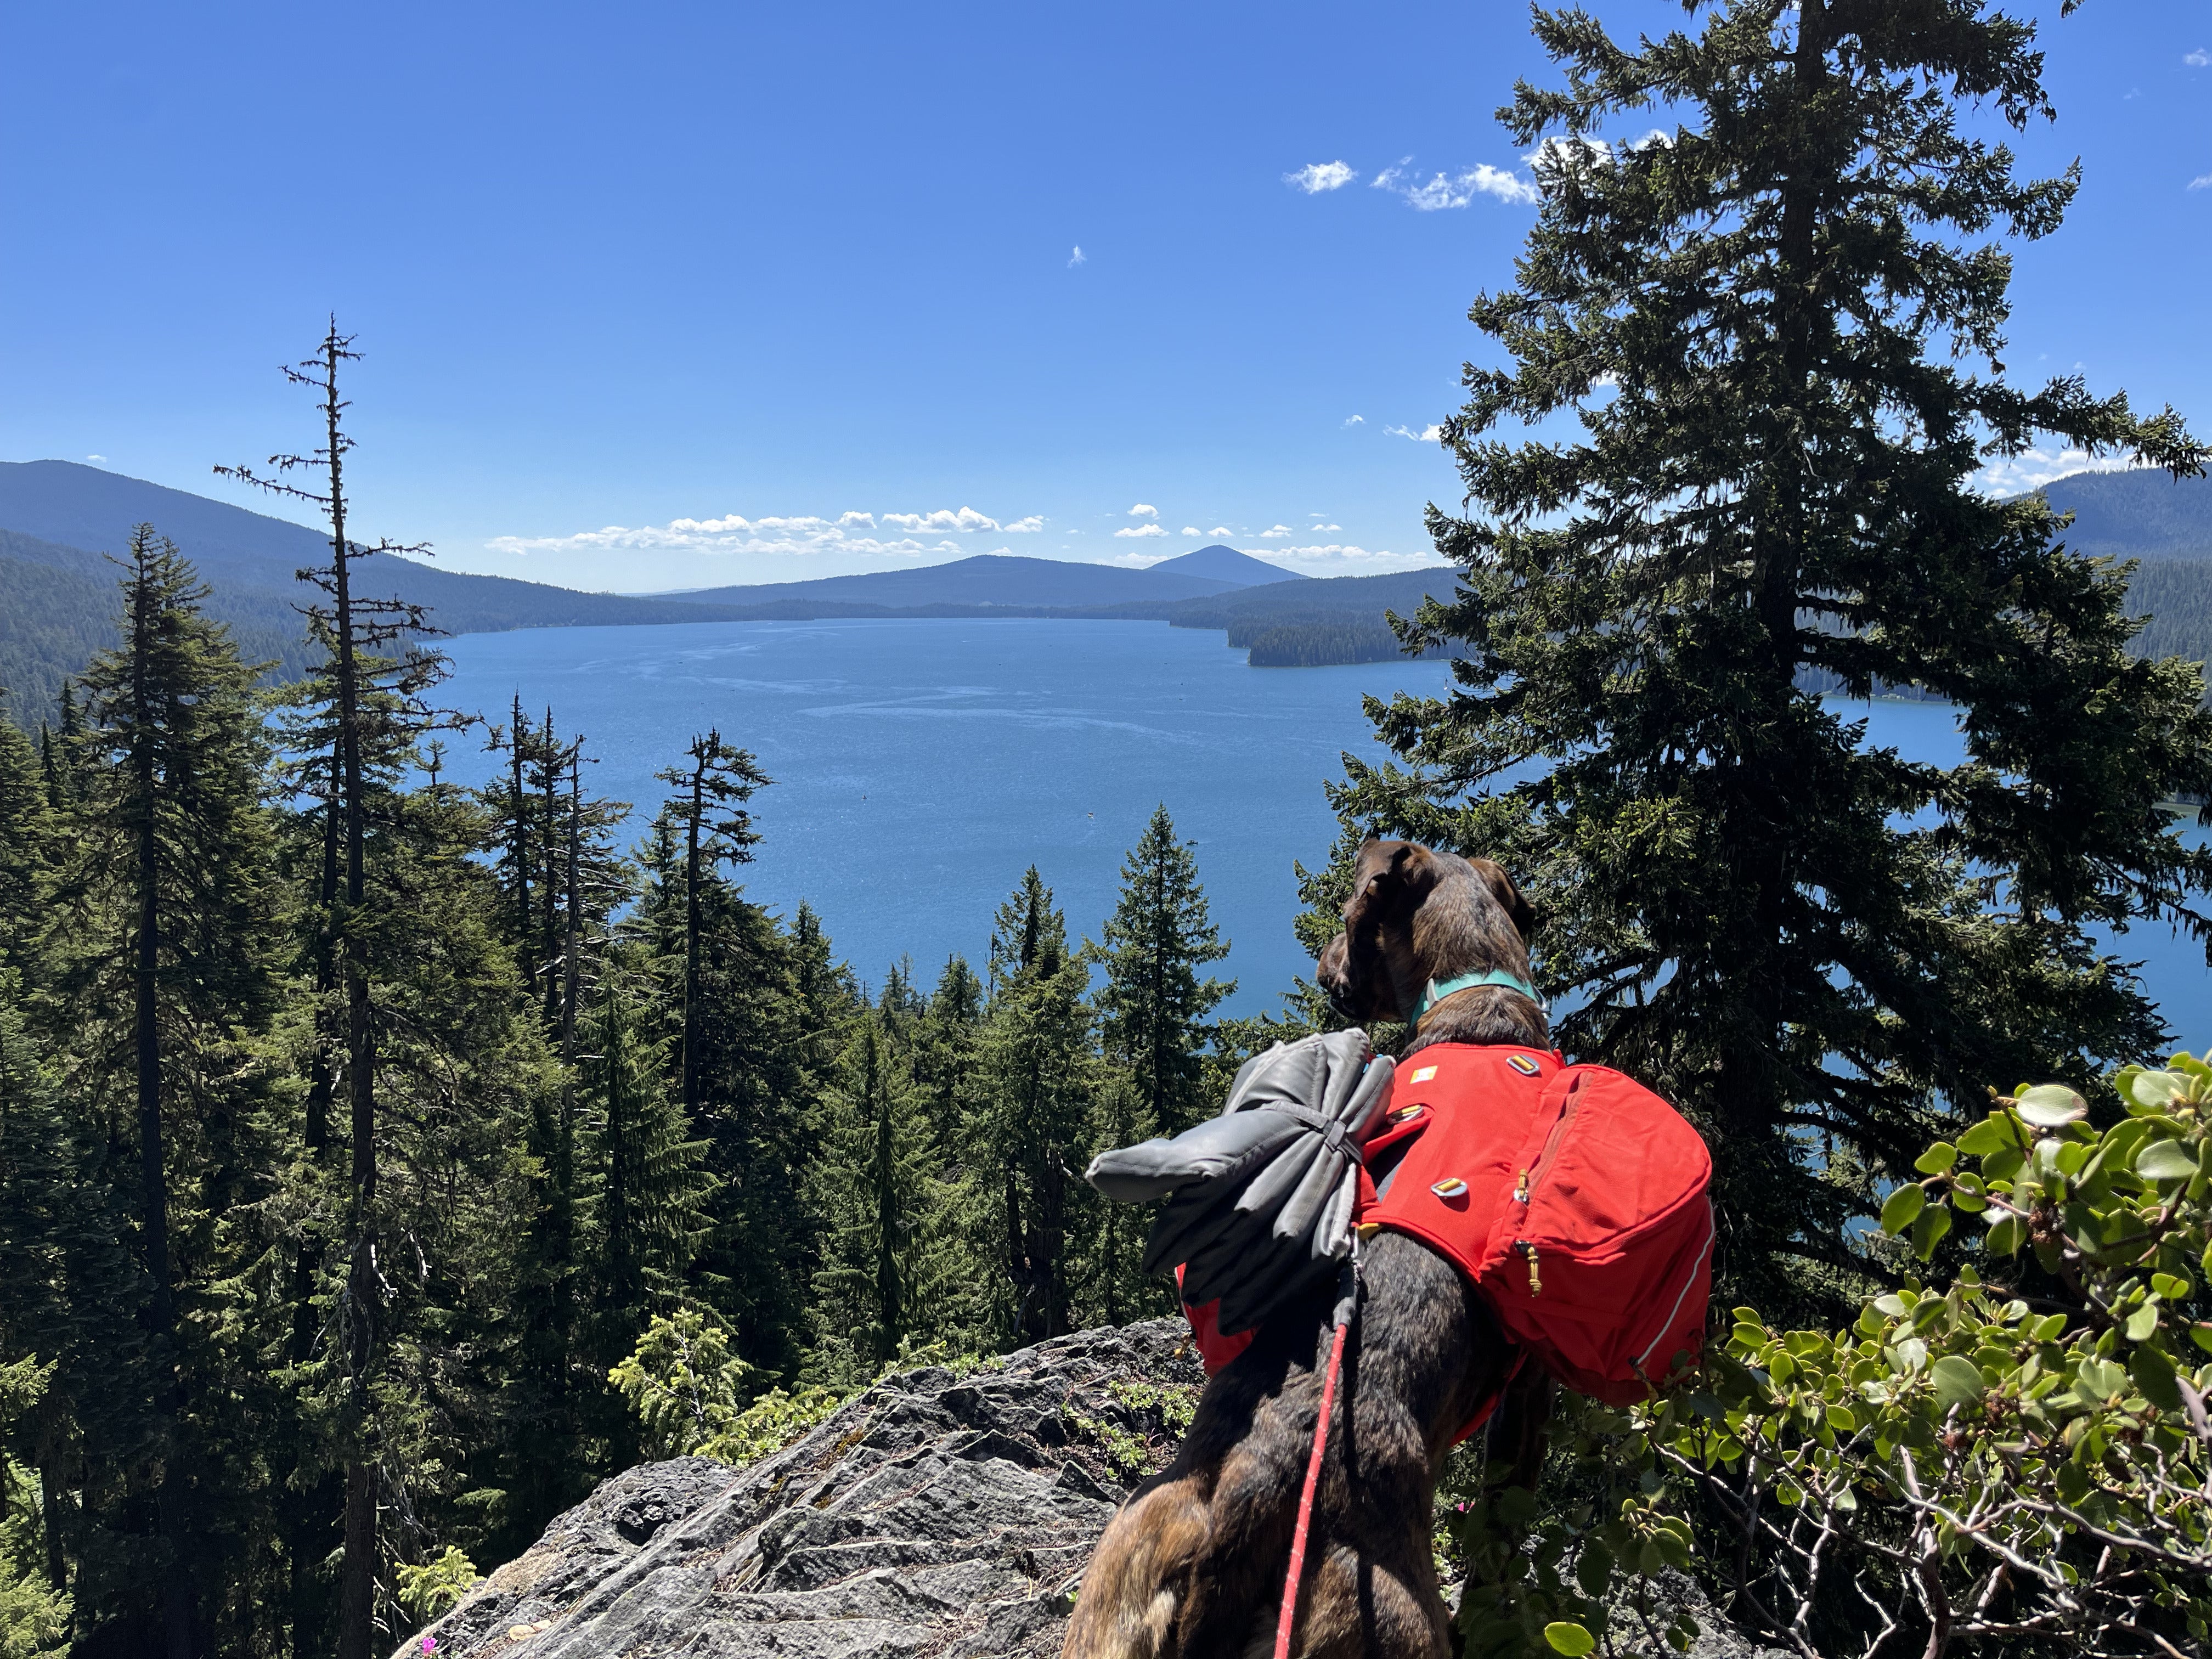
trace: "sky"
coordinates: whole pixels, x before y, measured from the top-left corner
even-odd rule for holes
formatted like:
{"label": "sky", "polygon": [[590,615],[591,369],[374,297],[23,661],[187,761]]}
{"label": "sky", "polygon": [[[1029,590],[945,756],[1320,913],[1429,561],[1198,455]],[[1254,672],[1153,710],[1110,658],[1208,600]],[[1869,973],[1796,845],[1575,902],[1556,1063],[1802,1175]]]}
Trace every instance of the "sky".
{"label": "sky", "polygon": [[[1139,563],[1220,540],[1312,574],[1362,574],[1431,562],[1423,507],[1457,502],[1456,477],[1429,430],[1456,405],[1462,362],[1496,359],[1465,316],[1476,293],[1504,283],[1534,215],[1526,161],[1492,117],[1517,76],[1551,78],[1517,4],[1203,4],[494,6],[440,4],[14,6],[0,12],[0,459],[63,458],[251,505],[210,469],[313,442],[313,412],[276,367],[308,353],[333,311],[366,356],[350,379],[356,523],[462,568],[622,592],[790,580],[994,552]],[[2212,428],[2206,256],[2212,252],[2212,13],[2197,0],[2095,0],[2063,22],[2052,0],[2039,17],[2059,120],[2017,141],[2038,168],[2082,161],[2083,191],[2059,234],[2018,251],[2010,364],[2018,379],[2068,371]],[[1674,26],[1679,7],[1589,0],[1616,31]],[[2036,456],[1991,483],[2031,483],[2080,461]]]}

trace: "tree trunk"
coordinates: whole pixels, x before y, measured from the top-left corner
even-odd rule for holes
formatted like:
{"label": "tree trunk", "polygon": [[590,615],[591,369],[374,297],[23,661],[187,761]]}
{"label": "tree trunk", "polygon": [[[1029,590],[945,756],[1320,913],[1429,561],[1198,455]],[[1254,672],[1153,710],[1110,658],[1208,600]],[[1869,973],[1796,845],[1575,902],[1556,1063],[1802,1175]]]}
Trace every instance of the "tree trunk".
{"label": "tree trunk", "polygon": [[686,1111],[696,1117],[700,1103],[696,1031],[699,973],[701,955],[700,846],[703,805],[703,781],[706,762],[703,755],[697,757],[691,783],[691,799],[687,835],[686,877],[686,946],[682,1040],[683,1092]]}
{"label": "tree trunk", "polygon": [[339,1659],[373,1659],[378,1542],[377,1492],[370,1456],[373,1431],[368,1371],[374,1357],[380,1298],[375,1254],[376,1167],[374,1036],[368,984],[360,935],[365,901],[365,836],[356,654],[342,480],[343,445],[336,382],[338,341],[334,327],[326,344],[326,422],[330,474],[339,725],[339,795],[344,817],[345,907],[340,938],[347,1003],[348,1085],[350,1099],[350,1171],[354,1241],[349,1268],[347,1357],[351,1376],[346,1419],[349,1440],[340,1605]]}

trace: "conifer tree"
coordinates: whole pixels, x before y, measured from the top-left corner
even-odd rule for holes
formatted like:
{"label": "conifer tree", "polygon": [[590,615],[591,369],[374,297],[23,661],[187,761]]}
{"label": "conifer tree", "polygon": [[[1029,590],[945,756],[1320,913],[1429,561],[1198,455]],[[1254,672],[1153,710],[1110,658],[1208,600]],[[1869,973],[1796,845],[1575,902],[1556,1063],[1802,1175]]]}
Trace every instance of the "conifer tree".
{"label": "conifer tree", "polygon": [[53,1593],[70,1595],[83,1631],[97,1630],[113,1610],[143,1613],[149,1566],[158,1560],[159,1541],[114,1523],[120,1513],[142,1507],[146,1453],[158,1444],[160,1425],[146,1383],[152,1344],[141,1318],[145,1279],[130,1249],[131,1204],[106,1167],[107,1138],[88,1115],[70,1109],[51,1052],[30,1030],[15,970],[0,969],[0,1364],[36,1361],[43,1374],[39,1398],[8,1424],[0,1453],[38,1475],[45,1576]]}
{"label": "conifer tree", "polygon": [[965,1139],[983,1220],[981,1241],[1011,1299],[995,1311],[1001,1334],[1011,1341],[1034,1341],[1068,1331],[1076,1293],[1073,1246],[1090,1200],[1080,1180],[1097,1078],[1086,965],[1067,949],[1064,919],[1034,866],[996,914],[991,942],[992,992],[982,1048],[980,1096]]}
{"label": "conifer tree", "polygon": [[704,1184],[699,1168],[703,1144],[690,1138],[686,1117],[662,1085],[665,1060],[653,1044],[639,1041],[629,1001],[617,987],[605,991],[592,1034],[597,1051],[586,1059],[586,1075],[600,1186],[600,1218],[606,1305],[626,1327],[611,1348],[625,1352],[653,1310],[665,1310],[678,1295],[698,1239]]}
{"label": "conifer tree", "polygon": [[1210,920],[1191,844],[1179,842],[1164,802],[1123,863],[1121,898],[1104,927],[1103,945],[1087,945],[1086,957],[1104,967],[1108,978],[1097,996],[1105,1058],[1130,1073],[1141,1115],[1121,1131],[1137,1135],[1179,1133],[1206,1115],[1200,1088],[1205,1048],[1211,1035],[1206,1018],[1235,988],[1235,981],[1200,977],[1201,969],[1230,953]]}
{"label": "conifer tree", "polygon": [[163,1648],[172,1659],[189,1659],[195,1648],[195,1536],[188,1474],[198,1460],[179,1441],[179,1419],[194,1364],[179,1350],[179,1263],[172,1245],[172,1208],[196,1202],[222,1211],[235,1194],[203,1189],[236,1152],[240,1060],[232,1034],[265,1027],[276,1000],[267,966],[272,939],[264,889],[271,848],[260,807],[261,727],[248,702],[254,671],[240,662],[226,630],[200,609],[208,592],[173,544],[141,524],[132,534],[118,647],[97,657],[86,672],[87,724],[76,740],[78,788],[70,818],[75,852],[54,903],[59,988],[87,1063],[78,1075],[95,1114],[108,1087],[128,1084],[137,1153],[136,1200],[156,1371],[152,1387],[163,1422],[156,1509],[165,1557],[159,1570]]}
{"label": "conifer tree", "polygon": [[508,757],[508,775],[503,791],[487,789],[488,805],[495,802],[503,833],[501,865],[512,910],[510,926],[520,967],[526,981],[535,980],[532,929],[535,915],[532,889],[532,849],[538,829],[536,798],[526,785],[539,746],[515,692],[508,726],[492,727],[486,746],[494,752],[504,750]]}
{"label": "conifer tree", "polygon": [[706,884],[721,864],[749,862],[758,838],[744,804],[770,781],[759,769],[751,753],[726,743],[718,730],[695,738],[686,752],[689,764],[663,769],[655,775],[680,791],[664,804],[663,817],[680,837],[683,853],[684,988],[681,1058],[682,1097],[686,1112],[697,1115],[702,1103],[700,1028],[703,1017],[702,979]]}
{"label": "conifer tree", "polygon": [[30,969],[33,939],[41,907],[41,886],[50,853],[51,811],[35,748],[9,718],[6,690],[0,686],[0,969],[12,968],[21,974]]}
{"label": "conifer tree", "polygon": [[822,1218],[821,1267],[813,1276],[817,1364],[849,1381],[864,1377],[897,1355],[902,1342],[921,1327],[929,1302],[939,1206],[931,1131],[913,1085],[909,1062],[890,1030],[891,1016],[880,1007],[860,1018],[827,1104],[823,1152],[810,1173],[813,1200]]}
{"label": "conifer tree", "polygon": [[983,987],[965,960],[957,953],[949,957],[916,1026],[912,1069],[942,1164],[957,1158],[961,1126],[973,1093],[983,1010]]}
{"label": "conifer tree", "polygon": [[[1470,315],[1511,361],[1465,371],[1471,399],[1443,431],[1465,483],[1467,512],[1430,520],[1463,586],[1402,631],[1408,647],[1468,641],[1454,691],[1374,711],[1410,771],[1354,765],[1339,803],[1351,819],[1496,857],[1530,889],[1541,917],[1541,979],[1562,1004],[1565,1048],[1628,1068],[1692,1109],[1716,1148],[1727,1291],[1774,1310],[1828,1295],[1864,1267],[1843,1224],[1992,1078],[2063,1076],[2091,1087],[2100,1060],[2151,1053],[2163,1034],[2136,981],[2092,931],[2159,917],[2203,936],[2212,858],[2172,836],[2160,799],[2212,790],[2212,721],[2193,665],[2130,658],[2123,569],[2073,554],[2041,497],[2002,501],[1972,486],[1978,470],[2048,434],[2069,447],[2191,475],[2207,453],[2170,410],[2146,419],[2071,378],[2015,390],[2002,362],[2009,258],[1991,238],[2055,232],[2078,178],[2022,179],[2011,150],[1960,118],[1970,105],[2015,128],[2051,115],[2033,27],[1970,0],[1901,6],[1844,0],[1717,0],[1692,30],[1623,45],[1582,11],[1539,10],[1535,31],[1567,78],[1557,90],[1522,85],[1500,118],[1535,155],[1542,202],[1513,287],[1478,299]],[[1969,757],[1945,769],[1867,744],[1863,723],[1803,687],[1918,687],[1958,705]],[[1806,1153],[1825,1138],[1840,1150],[1826,1170]]]}
{"label": "conifer tree", "polygon": [[[374,919],[368,907],[368,804],[379,769],[395,769],[429,720],[418,698],[442,673],[442,662],[410,648],[394,659],[376,654],[393,644],[432,632],[421,606],[354,592],[353,566],[366,557],[427,551],[422,545],[357,543],[348,533],[344,466],[353,442],[344,431],[338,378],[341,364],[359,360],[332,319],[316,356],[283,370],[289,381],[314,392],[325,441],[312,452],[272,456],[268,477],[245,465],[214,469],[222,475],[317,507],[330,525],[330,565],[302,573],[329,600],[308,611],[311,633],[326,658],[305,694],[320,718],[290,734],[318,752],[339,879],[325,909],[343,1011],[343,1071],[348,1113],[348,1280],[343,1346],[349,1370],[345,1523],[337,1659],[369,1659],[374,1644],[380,1558],[378,1474],[372,1401],[386,1282],[378,1267],[377,1051],[368,945]],[[320,478],[317,489],[287,482],[295,472]]]}

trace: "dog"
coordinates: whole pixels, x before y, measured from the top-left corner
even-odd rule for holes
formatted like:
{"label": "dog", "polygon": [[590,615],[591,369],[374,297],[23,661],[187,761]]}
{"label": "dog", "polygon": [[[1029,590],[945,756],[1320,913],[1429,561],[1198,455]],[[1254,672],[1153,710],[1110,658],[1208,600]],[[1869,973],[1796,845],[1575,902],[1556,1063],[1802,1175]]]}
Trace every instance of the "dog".
{"label": "dog", "polygon": [[[1492,1455],[1511,1461],[1516,1482],[1533,1486],[1541,1465],[1553,1386],[1535,1365],[1524,1366],[1470,1282],[1411,1236],[1383,1231],[1363,1245],[1365,1288],[1316,1497],[1292,1650],[1306,1659],[1445,1659],[1454,1646],[1431,1545],[1435,1482],[1455,1436],[1486,1401],[1504,1395],[1490,1431]],[[1189,1659],[1270,1655],[1320,1396],[1335,1291],[1333,1285],[1270,1318],[1249,1348],[1209,1382],[1176,1462],[1138,1489],[1111,1521],[1086,1570],[1062,1648],[1063,1659]],[[1498,865],[1404,842],[1369,839],[1359,849],[1342,930],[1321,957],[1317,980],[1347,1019],[1413,1021],[1431,983],[1494,969],[1528,977],[1532,908]],[[1486,984],[1448,994],[1423,1013],[1405,1054],[1438,1042],[1552,1046],[1545,1010],[1528,994]]]}

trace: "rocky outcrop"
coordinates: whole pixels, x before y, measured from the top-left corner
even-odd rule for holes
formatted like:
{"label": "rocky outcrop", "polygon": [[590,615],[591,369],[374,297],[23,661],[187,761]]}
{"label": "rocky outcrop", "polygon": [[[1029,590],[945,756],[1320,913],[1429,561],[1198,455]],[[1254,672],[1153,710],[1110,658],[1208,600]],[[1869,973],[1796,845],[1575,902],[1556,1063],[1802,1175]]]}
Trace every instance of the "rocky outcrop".
{"label": "rocky outcrop", "polygon": [[[742,1470],[696,1457],[638,1467],[605,1483],[586,1502],[555,1520],[532,1550],[499,1570],[428,1631],[440,1659],[662,1659],[662,1656],[943,1656],[945,1659],[1056,1654],[1083,1565],[1115,1506],[1139,1480],[1170,1459],[1203,1380],[1182,1321],[1161,1320],[1126,1328],[1087,1331],[1018,1352],[972,1376],[928,1367],[888,1376],[783,1451]],[[419,1635],[398,1649],[394,1659],[421,1659]]]}

